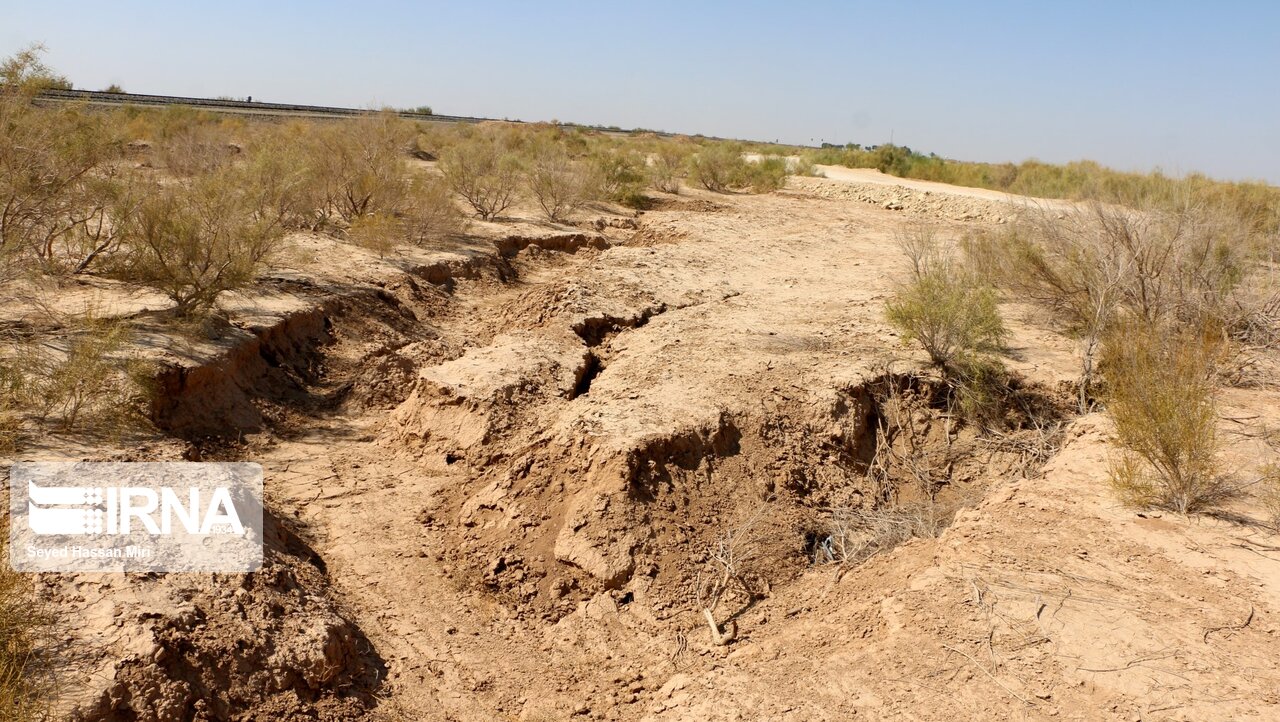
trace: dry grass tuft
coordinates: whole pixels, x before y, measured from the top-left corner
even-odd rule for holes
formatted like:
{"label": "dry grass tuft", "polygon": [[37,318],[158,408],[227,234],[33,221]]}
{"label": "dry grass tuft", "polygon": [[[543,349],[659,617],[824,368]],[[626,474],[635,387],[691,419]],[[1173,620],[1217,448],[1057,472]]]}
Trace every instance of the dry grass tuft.
{"label": "dry grass tuft", "polygon": [[53,694],[53,688],[40,653],[48,641],[48,633],[53,621],[52,615],[40,604],[31,587],[30,578],[11,570],[7,561],[9,552],[7,538],[0,538],[0,558],[6,560],[0,566],[0,722],[31,722],[48,719],[49,707]]}
{"label": "dry grass tuft", "polygon": [[1266,516],[1266,522],[1274,532],[1280,533],[1280,464],[1273,463],[1263,467],[1261,477],[1259,481],[1259,489],[1256,496],[1261,503]]}
{"label": "dry grass tuft", "polygon": [[833,563],[856,565],[914,538],[937,538],[951,522],[961,505],[931,500],[921,502],[872,508],[835,508],[831,513],[826,536],[818,541],[813,550],[813,563],[818,564]]}

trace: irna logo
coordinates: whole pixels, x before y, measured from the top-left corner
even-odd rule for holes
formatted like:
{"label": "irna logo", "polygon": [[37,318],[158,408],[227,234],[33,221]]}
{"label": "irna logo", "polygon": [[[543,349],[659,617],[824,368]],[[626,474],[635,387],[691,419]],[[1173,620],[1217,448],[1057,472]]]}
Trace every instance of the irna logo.
{"label": "irna logo", "polygon": [[245,529],[228,488],[221,486],[206,490],[194,487],[184,489],[136,487],[42,487],[28,480],[27,522],[31,531],[38,535],[124,535],[144,531],[153,535],[168,535],[178,529],[188,534],[212,535],[217,534],[244,535]]}

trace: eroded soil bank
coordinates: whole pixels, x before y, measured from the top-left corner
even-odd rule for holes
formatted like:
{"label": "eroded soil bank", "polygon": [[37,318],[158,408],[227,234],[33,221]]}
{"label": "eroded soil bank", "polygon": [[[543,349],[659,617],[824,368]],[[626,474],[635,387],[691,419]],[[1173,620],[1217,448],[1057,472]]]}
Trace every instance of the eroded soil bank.
{"label": "eroded soil bank", "polygon": [[[578,231],[521,232],[461,261],[405,267],[360,292],[323,296],[259,330],[214,362],[175,368],[164,377],[157,418],[173,437],[128,453],[129,458],[236,458],[263,464],[272,530],[266,570],[249,576],[146,575],[45,577],[41,589],[67,613],[68,657],[93,682],[74,696],[85,720],[287,719],[742,719],[959,718],[1198,719],[1272,715],[1278,703],[1275,659],[1280,580],[1275,539],[1228,521],[1140,517],[1115,505],[1104,488],[1107,425],[1094,416],[1074,420],[1055,399],[1058,383],[1075,373],[1071,342],[1011,307],[1011,359],[1053,435],[1024,418],[992,435],[958,419],[912,349],[903,347],[883,319],[882,303],[902,267],[892,237],[909,219],[931,218],[955,233],[1015,211],[999,200],[898,189],[896,209],[878,201],[885,190],[801,178],[775,196],[672,196],[657,210]],[[861,508],[871,499],[961,508],[952,523],[859,565],[830,564],[833,510]],[[726,592],[714,615],[724,639],[715,639],[700,609],[726,538],[746,541],[737,560],[744,585]],[[1266,422],[1280,414],[1275,391],[1262,387],[1232,396],[1231,403]],[[1260,441],[1242,436],[1236,454],[1265,454]]]}

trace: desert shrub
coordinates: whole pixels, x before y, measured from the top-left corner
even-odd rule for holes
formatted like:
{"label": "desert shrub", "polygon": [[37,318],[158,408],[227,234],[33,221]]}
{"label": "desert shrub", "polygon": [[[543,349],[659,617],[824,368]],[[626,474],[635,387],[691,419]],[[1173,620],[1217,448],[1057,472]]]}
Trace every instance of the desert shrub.
{"label": "desert shrub", "polygon": [[1273,463],[1263,467],[1258,483],[1259,489],[1256,495],[1261,503],[1265,516],[1265,521],[1273,531],[1280,533],[1280,464]]}
{"label": "desert shrub", "polygon": [[70,431],[87,424],[99,431],[115,435],[140,422],[139,405],[145,393],[145,386],[140,379],[147,372],[142,363],[121,357],[132,336],[125,323],[103,319],[91,310],[75,320],[76,328],[65,345],[27,348],[20,355],[21,368],[14,395],[40,422],[53,421],[62,431]]}
{"label": "desert shrub", "polygon": [[704,564],[694,583],[694,604],[700,609],[707,623],[713,642],[718,645],[726,644],[736,636],[736,628],[731,620],[725,625],[717,621],[717,610],[721,603],[734,598],[747,609],[762,596],[761,591],[768,586],[760,577],[760,570],[767,555],[767,541],[771,533],[763,519],[767,506],[757,506],[754,512],[740,522],[718,534],[703,556]]}
{"label": "desert shrub", "polygon": [[72,86],[69,80],[43,63],[42,58],[46,48],[40,44],[31,44],[0,61],[0,93],[32,96],[42,91],[51,89],[70,90]]}
{"label": "desert shrub", "polygon": [[119,130],[122,136],[130,140],[142,140],[157,144],[202,126],[226,125],[230,129],[233,125],[226,117],[188,106],[172,105],[157,108],[126,105],[110,114],[111,121]]}
{"label": "desert shrub", "polygon": [[1272,462],[1261,467],[1259,477],[1257,481],[1258,489],[1255,493],[1255,497],[1261,502],[1265,523],[1274,531],[1280,534],[1280,464]]}
{"label": "desert shrub", "polygon": [[68,265],[57,253],[69,237],[74,235],[101,210],[98,175],[120,153],[122,145],[101,115],[79,111],[73,107],[43,108],[32,105],[30,97],[15,90],[15,86],[5,86],[0,92],[0,167],[0,249],[14,251],[8,260],[31,263],[47,271],[57,271]]}
{"label": "desert shrub", "polygon": [[462,230],[466,221],[454,201],[454,197],[447,183],[441,178],[434,176],[415,176],[409,181],[402,204],[403,230],[404,237],[414,244],[421,245]]}
{"label": "desert shrub", "polygon": [[188,125],[171,133],[156,143],[155,150],[156,157],[170,173],[180,176],[192,176],[211,172],[231,162],[239,152],[239,148],[232,144],[230,136],[221,125],[201,123]]}
{"label": "desert shrub", "polygon": [[381,257],[393,251],[397,244],[407,242],[420,246],[462,229],[465,220],[455,204],[450,190],[443,180],[434,176],[416,175],[408,181],[399,206],[395,211],[369,213],[352,220],[347,235],[356,244],[374,251]]}
{"label": "desert shrub", "polygon": [[22,375],[14,363],[10,360],[0,359],[0,456],[9,455],[16,451],[18,437],[22,427],[21,409]]}
{"label": "desert shrub", "polygon": [[1096,203],[1068,211],[1032,210],[1007,231],[974,235],[966,240],[966,252],[989,279],[1048,309],[1061,325],[1080,340],[1082,365],[1078,396],[1081,410],[1088,409],[1098,345],[1110,324],[1123,316],[1140,318],[1147,324],[1175,323],[1192,328],[1216,326],[1238,329],[1241,335],[1252,336],[1265,325],[1265,299],[1247,299],[1241,292],[1241,283],[1249,274],[1253,242],[1250,228],[1220,208],[1188,202],[1175,211],[1152,206],[1139,209],[1111,207]]}
{"label": "desert shrub", "polygon": [[312,172],[306,146],[295,134],[298,130],[288,132],[270,133],[258,138],[235,164],[221,170],[220,174],[243,195],[243,202],[257,222],[268,227],[277,227],[285,231],[316,228],[322,221],[326,200],[322,179]]}
{"label": "desert shrub", "polygon": [[950,381],[954,389],[953,398],[959,417],[971,424],[985,430],[1001,430],[1014,425],[1009,418],[1017,392],[1009,372],[999,360],[983,354],[963,354],[952,363],[950,371]]}
{"label": "desert shrub", "polygon": [[1216,376],[1224,345],[1220,335],[1202,330],[1191,331],[1132,322],[1114,326],[1103,341],[1102,365],[1107,387],[1107,409],[1114,421],[1120,450],[1111,467],[1112,486],[1124,502],[1139,507],[1163,507],[1185,514],[1214,505],[1231,491],[1218,459]]}
{"label": "desert shrub", "polygon": [[126,280],[149,286],[167,295],[175,304],[174,312],[180,316],[201,314],[212,308],[221,292],[248,286],[278,248],[285,232],[278,217],[259,208],[254,186],[244,184],[245,177],[238,172],[221,172],[195,178],[185,183],[153,184],[142,194],[134,212],[120,223],[124,258],[117,272]]}
{"label": "desert shrub", "polygon": [[353,219],[348,230],[348,235],[357,245],[375,251],[381,258],[394,249],[397,242],[402,236],[403,228],[398,219],[388,213],[376,212],[366,214]]}
{"label": "desert shrub", "polygon": [[785,186],[788,173],[786,159],[775,156],[766,156],[755,162],[748,162],[743,169],[743,181],[754,193],[766,193],[780,189]]}
{"label": "desert shrub", "polygon": [[685,144],[674,141],[665,141],[657,143],[650,155],[648,165],[650,185],[657,190],[670,193],[679,193],[681,177],[684,175],[690,154],[690,150]]}
{"label": "desert shrub", "polygon": [[441,154],[440,167],[450,188],[467,202],[483,220],[493,220],[516,201],[521,180],[522,168],[519,159],[509,148],[509,142],[496,133],[479,132],[445,149]]}
{"label": "desert shrub", "polygon": [[367,213],[378,211],[390,212],[401,203],[406,169],[405,152],[413,133],[410,125],[386,113],[314,127],[311,131],[308,144],[309,168],[326,212],[336,213],[347,222]]}
{"label": "desert shrub", "polygon": [[[14,572],[7,563],[0,565],[0,722],[32,722],[49,719],[49,707],[54,692],[46,662],[41,657],[42,650],[50,641],[53,618],[49,610],[32,589],[31,576]],[[0,542],[0,556],[7,559],[9,555],[7,534]]]}
{"label": "desert shrub", "polygon": [[808,177],[823,177],[823,173],[816,166],[812,158],[806,154],[802,154],[796,158],[795,162],[791,165],[790,170],[792,175]]}
{"label": "desert shrub", "polygon": [[648,181],[648,173],[644,158],[637,150],[625,148],[599,148],[592,154],[590,162],[594,179],[594,195],[630,207],[641,207],[645,201],[643,191]]}
{"label": "desert shrub", "polygon": [[886,304],[886,315],[891,324],[902,334],[904,341],[920,343],[935,364],[947,371],[952,370],[961,358],[973,353],[997,350],[1007,335],[997,307],[997,297],[995,291],[954,260],[951,255],[934,244],[907,250],[913,264],[913,272],[909,280],[900,285]]}
{"label": "desert shrub", "polygon": [[588,168],[570,158],[569,154],[557,143],[542,143],[534,148],[528,164],[527,182],[531,195],[548,219],[559,222],[565,221],[592,196],[592,179]]}
{"label": "desert shrub", "polygon": [[691,156],[688,162],[688,176],[690,180],[713,192],[725,192],[742,180],[747,163],[742,157],[741,149],[735,144],[727,143],[716,143],[701,148],[697,153]]}

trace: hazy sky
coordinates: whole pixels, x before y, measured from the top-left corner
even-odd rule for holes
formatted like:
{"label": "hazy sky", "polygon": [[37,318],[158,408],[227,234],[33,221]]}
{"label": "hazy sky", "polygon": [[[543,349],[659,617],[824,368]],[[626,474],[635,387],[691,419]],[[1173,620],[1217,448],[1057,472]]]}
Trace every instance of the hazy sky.
{"label": "hazy sky", "polygon": [[257,100],[366,107],[429,105],[441,113],[539,120],[555,119],[797,143],[890,141],[960,159],[995,161],[1094,159],[1122,169],[1207,172],[1218,177],[1280,181],[1280,2],[1179,1],[873,2],[554,2],[266,2],[76,2],[0,0],[0,55],[35,41],[48,46],[47,61],[81,87],[97,90],[113,82],[132,92],[202,96],[252,96]]}

